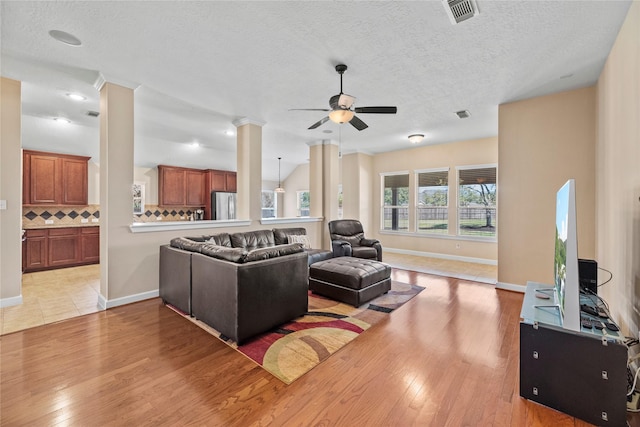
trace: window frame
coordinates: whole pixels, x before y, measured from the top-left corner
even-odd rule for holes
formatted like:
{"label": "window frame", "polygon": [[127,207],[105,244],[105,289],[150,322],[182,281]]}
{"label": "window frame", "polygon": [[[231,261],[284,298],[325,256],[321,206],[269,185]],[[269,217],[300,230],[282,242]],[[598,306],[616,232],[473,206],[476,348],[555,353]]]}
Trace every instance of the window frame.
{"label": "window frame", "polygon": [[[410,232],[411,225],[410,216],[412,200],[411,191],[411,171],[407,170],[402,171],[388,172],[383,172],[379,174],[380,178],[380,215],[379,228],[381,232],[388,233],[406,233]],[[385,177],[390,176],[400,176],[406,174],[408,182],[408,196],[407,205],[385,205]],[[384,214],[385,208],[396,209],[407,209],[407,229],[388,229],[384,228],[385,218]],[[415,199],[413,203],[415,206]]]}
{"label": "window frame", "polygon": [[[461,239],[472,240],[477,240],[491,242],[497,242],[498,236],[498,226],[499,220],[498,216],[499,196],[498,181],[499,171],[497,163],[491,163],[487,164],[467,165],[460,166],[456,166],[456,210],[455,223],[456,237]],[[495,168],[496,181],[495,184],[496,188],[495,193],[495,219],[495,232],[493,236],[486,236],[463,234],[460,233],[460,215],[461,211],[460,198],[461,194],[460,189],[460,170],[486,169],[489,168]]]}
{"label": "window frame", "polygon": [[[311,198],[309,190],[297,190],[296,193],[296,217],[309,217],[310,215],[310,198]],[[302,193],[308,193],[309,195],[309,207],[307,208],[309,211],[309,215],[301,215],[301,209],[303,209],[301,206],[301,200],[300,198]]]}
{"label": "window frame", "polygon": [[[414,202],[415,220],[414,218],[415,233],[422,236],[445,236],[449,235],[451,219],[450,213],[451,213],[450,205],[451,185],[449,177],[451,168],[447,166],[448,167],[431,168],[414,170],[414,179],[415,185],[414,198]],[[444,232],[430,231],[420,231],[419,224],[420,219],[418,213],[420,208],[419,201],[419,191],[420,187],[419,182],[419,175],[425,173],[433,173],[437,172],[447,172],[447,183],[446,187],[447,191],[447,205],[441,207],[446,207],[447,211],[447,228]]]}
{"label": "window frame", "polygon": [[[261,190],[261,219],[278,218],[278,193],[277,193],[273,190]],[[273,208],[265,208],[263,204],[264,198],[263,200],[262,194],[265,193],[271,193],[273,196],[273,204],[274,204]],[[273,217],[263,217],[263,210],[267,209],[273,209],[274,215]]]}

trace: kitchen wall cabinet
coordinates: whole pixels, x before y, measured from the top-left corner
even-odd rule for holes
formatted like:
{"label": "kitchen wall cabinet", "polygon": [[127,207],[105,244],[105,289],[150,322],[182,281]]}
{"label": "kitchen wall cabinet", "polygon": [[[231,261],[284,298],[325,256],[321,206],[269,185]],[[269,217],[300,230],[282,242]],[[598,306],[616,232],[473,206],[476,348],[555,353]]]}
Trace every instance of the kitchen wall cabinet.
{"label": "kitchen wall cabinet", "polygon": [[67,205],[76,206],[84,206],[88,204],[88,161],[90,157],[61,154],[27,150],[23,150],[23,205],[40,206],[44,205],[61,206]]}
{"label": "kitchen wall cabinet", "polygon": [[34,229],[26,230],[26,236],[23,265],[25,272],[44,270],[82,265],[99,263],[100,258],[99,251],[99,226],[89,227],[69,227],[45,229]]}
{"label": "kitchen wall cabinet", "polygon": [[237,186],[236,172],[229,171],[215,170],[208,170],[210,187],[210,191],[219,191],[236,192]]}
{"label": "kitchen wall cabinet", "polygon": [[158,165],[159,206],[201,207],[205,206],[206,196],[206,176],[205,171],[201,170],[162,165]]}

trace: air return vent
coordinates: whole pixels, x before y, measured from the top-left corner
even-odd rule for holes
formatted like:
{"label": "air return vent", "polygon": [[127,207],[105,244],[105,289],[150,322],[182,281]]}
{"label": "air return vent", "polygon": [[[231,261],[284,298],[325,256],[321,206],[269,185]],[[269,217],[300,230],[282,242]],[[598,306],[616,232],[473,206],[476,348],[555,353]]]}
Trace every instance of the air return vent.
{"label": "air return vent", "polygon": [[478,9],[475,0],[442,0],[445,10],[451,21],[453,25],[457,24],[470,18],[478,14]]}
{"label": "air return vent", "polygon": [[95,111],[89,110],[86,114],[91,117],[97,117],[99,116],[99,112]]}

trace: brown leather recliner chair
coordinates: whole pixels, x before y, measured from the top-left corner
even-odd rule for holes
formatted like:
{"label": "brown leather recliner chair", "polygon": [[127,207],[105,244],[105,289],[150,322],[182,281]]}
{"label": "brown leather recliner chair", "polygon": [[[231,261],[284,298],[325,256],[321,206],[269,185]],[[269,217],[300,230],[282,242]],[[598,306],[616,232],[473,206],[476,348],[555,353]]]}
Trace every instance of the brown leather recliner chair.
{"label": "brown leather recliner chair", "polygon": [[332,244],[332,248],[334,257],[347,256],[382,261],[382,246],[378,240],[365,238],[362,224],[358,220],[348,219],[343,220],[338,220],[330,221],[328,225]]}

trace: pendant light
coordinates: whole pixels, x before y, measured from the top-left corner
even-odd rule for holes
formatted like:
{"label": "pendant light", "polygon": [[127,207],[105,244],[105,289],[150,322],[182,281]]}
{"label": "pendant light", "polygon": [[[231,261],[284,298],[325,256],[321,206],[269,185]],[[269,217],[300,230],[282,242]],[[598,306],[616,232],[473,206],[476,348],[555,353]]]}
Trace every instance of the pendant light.
{"label": "pendant light", "polygon": [[281,185],[280,174],[280,167],[281,157],[278,157],[278,176],[279,180],[278,187],[273,191],[276,193],[283,193],[285,192],[284,187],[283,189]]}

